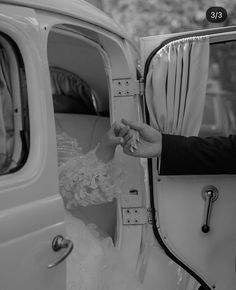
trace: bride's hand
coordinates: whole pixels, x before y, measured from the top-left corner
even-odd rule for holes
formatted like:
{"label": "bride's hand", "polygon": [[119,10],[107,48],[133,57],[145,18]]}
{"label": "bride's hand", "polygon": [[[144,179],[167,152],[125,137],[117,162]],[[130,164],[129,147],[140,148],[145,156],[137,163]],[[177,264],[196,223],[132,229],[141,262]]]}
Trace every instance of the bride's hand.
{"label": "bride's hand", "polygon": [[98,158],[104,162],[107,162],[111,160],[114,156],[115,150],[117,145],[123,145],[124,141],[124,137],[129,131],[129,140],[132,140],[132,145],[134,149],[135,149],[137,145],[136,142],[137,132],[129,128],[129,126],[126,126],[122,123],[117,121],[115,122],[114,122],[110,129],[106,132],[102,138],[98,147],[97,146],[96,154]]}
{"label": "bride's hand", "polygon": [[107,162],[111,160],[114,156],[116,146],[123,143],[123,138],[119,136],[118,136],[117,132],[124,126],[121,122],[115,122],[111,127],[103,136],[97,148],[96,153],[97,157],[104,162]]}

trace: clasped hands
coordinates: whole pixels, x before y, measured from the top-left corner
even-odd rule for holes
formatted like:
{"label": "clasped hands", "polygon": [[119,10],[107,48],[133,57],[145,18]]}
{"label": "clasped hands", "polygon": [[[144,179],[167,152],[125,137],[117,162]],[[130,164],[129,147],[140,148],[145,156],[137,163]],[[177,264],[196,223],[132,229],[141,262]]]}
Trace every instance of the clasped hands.
{"label": "clasped hands", "polygon": [[156,157],[160,156],[161,152],[162,141],[162,137],[161,133],[157,130],[144,123],[133,122],[122,118],[121,122],[122,126],[114,131],[118,136],[122,138],[121,146],[123,147],[123,152],[129,155],[136,157],[143,157],[147,158],[152,157]]}
{"label": "clasped hands", "polygon": [[122,145],[124,154],[130,155],[136,157],[143,157],[147,158],[152,157],[156,157],[160,156],[161,152],[162,142],[162,137],[161,133],[157,130],[151,127],[146,124],[142,123],[141,124],[124,119],[119,122],[115,122],[110,129],[103,137],[96,151],[98,158],[106,162],[112,159],[114,155],[115,151],[117,145]]}

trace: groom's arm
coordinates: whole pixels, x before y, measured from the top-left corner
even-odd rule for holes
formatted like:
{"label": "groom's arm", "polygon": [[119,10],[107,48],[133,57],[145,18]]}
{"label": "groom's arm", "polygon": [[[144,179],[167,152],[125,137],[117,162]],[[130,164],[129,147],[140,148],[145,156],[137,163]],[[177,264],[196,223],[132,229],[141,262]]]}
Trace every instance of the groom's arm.
{"label": "groom's arm", "polygon": [[232,135],[228,137],[206,137],[208,138],[178,136],[163,134],[162,137],[162,149],[160,170],[160,174],[164,175],[193,174],[236,174],[236,135]]}

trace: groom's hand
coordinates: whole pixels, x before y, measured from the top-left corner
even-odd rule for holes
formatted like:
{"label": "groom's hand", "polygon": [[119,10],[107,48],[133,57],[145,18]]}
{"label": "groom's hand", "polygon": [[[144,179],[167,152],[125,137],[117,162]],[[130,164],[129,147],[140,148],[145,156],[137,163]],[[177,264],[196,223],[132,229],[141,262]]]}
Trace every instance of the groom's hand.
{"label": "groom's hand", "polygon": [[137,144],[137,149],[132,151],[130,150],[131,140],[129,136],[129,131],[123,136],[122,136],[124,140],[123,147],[123,151],[127,154],[132,156],[149,158],[150,157],[158,157],[161,155],[162,143],[162,136],[160,132],[146,124],[142,123],[141,124],[124,119],[122,119],[122,123],[127,127],[131,129],[128,130],[135,130],[139,135],[139,141]]}

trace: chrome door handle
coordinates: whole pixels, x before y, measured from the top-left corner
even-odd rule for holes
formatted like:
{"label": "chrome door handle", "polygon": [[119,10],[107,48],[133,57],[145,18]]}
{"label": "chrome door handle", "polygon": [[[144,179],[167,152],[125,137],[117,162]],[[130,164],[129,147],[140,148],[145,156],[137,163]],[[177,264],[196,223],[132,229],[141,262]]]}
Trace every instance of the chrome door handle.
{"label": "chrome door handle", "polygon": [[55,237],[52,242],[52,249],[56,252],[62,249],[67,249],[64,253],[57,261],[53,263],[48,265],[48,269],[50,269],[56,266],[66,259],[69,256],[73,249],[73,243],[72,241],[68,239],[64,239],[63,236],[59,235]]}
{"label": "chrome door handle", "polygon": [[204,217],[203,220],[202,232],[207,233],[210,231],[210,217],[213,203],[216,201],[219,195],[217,188],[211,185],[203,188],[202,193],[202,197],[205,201]]}

